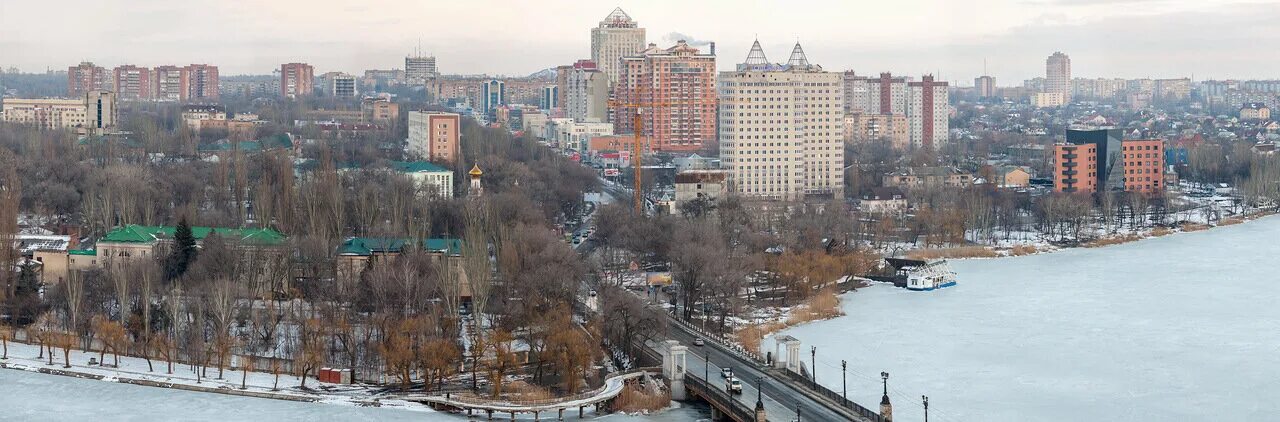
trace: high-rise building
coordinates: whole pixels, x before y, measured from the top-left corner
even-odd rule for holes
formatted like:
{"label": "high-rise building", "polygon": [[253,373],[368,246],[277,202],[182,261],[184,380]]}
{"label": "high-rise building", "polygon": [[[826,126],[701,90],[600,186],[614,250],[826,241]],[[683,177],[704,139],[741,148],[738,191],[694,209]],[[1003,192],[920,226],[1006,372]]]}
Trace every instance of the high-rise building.
{"label": "high-rise building", "polygon": [[910,145],[909,127],[905,115],[863,113],[845,114],[844,123],[844,138],[845,142],[856,144],[879,142],[885,143],[895,150],[907,150]]}
{"label": "high-rise building", "polygon": [[1047,58],[1046,63],[1046,74],[1044,88],[1043,92],[1050,93],[1060,93],[1065,104],[1069,104],[1072,98],[1071,85],[1071,66],[1069,56],[1060,52],[1056,52]]}
{"label": "high-rise building", "polygon": [[498,106],[507,104],[507,99],[505,81],[494,79],[482,83],[480,91],[481,99],[480,109],[485,113],[488,113]]}
{"label": "high-rise building", "polygon": [[408,128],[407,151],[410,156],[427,160],[452,163],[460,157],[459,135],[460,131],[460,114],[430,111],[409,111],[408,116]]}
{"label": "high-rise building", "polygon": [[358,93],[356,77],[348,74],[338,74],[330,76],[327,90],[330,96],[351,98],[356,97]]}
{"label": "high-rise building", "polygon": [[107,72],[103,67],[97,66],[91,62],[83,62],[76,66],[69,67],[67,75],[68,81],[68,87],[67,92],[69,97],[80,97],[90,91],[97,90],[110,90],[114,88],[112,81]]}
{"label": "high-rise building", "polygon": [[116,100],[117,96],[114,92],[102,90],[95,90],[85,94],[83,98],[83,102],[86,108],[86,121],[85,127],[94,133],[100,134],[115,128],[118,118],[118,113],[116,105]]}
{"label": "high-rise building", "polygon": [[995,91],[995,78],[987,75],[976,77],[974,83],[976,93],[979,98],[992,98],[996,96]]}
{"label": "high-rise building", "polygon": [[621,73],[620,62],[622,58],[634,55],[645,48],[645,30],[619,7],[614,9],[597,27],[591,29],[591,59],[607,76],[611,86],[618,84]]}
{"label": "high-rise building", "polygon": [[591,60],[579,60],[572,67],[566,81],[566,116],[581,122],[591,120],[603,122],[607,120],[608,114],[609,80],[606,75]]}
{"label": "high-rise building", "polygon": [[877,77],[858,76],[852,71],[843,72],[842,84],[845,113],[896,114],[905,115],[907,108],[907,79],[903,77],[894,77],[890,72],[883,72]]}
{"label": "high-rise building", "polygon": [[[689,152],[713,148],[716,141],[716,59],[714,54],[704,54],[681,39],[675,46],[663,50],[652,44],[638,55],[623,57],[619,81],[613,92],[620,105],[614,108],[615,124],[618,133],[635,133],[633,117],[638,111],[642,125],[641,135],[650,138],[650,148],[655,151]],[[642,104],[639,108],[625,106],[627,104]]]}
{"label": "high-rise building", "polygon": [[186,68],[169,65],[159,66],[154,69],[152,80],[154,96],[156,100],[164,101],[181,102],[187,100],[189,82],[187,70]]}
{"label": "high-rise building", "polygon": [[844,102],[842,73],[824,72],[820,66],[809,63],[800,45],[796,44],[786,65],[769,63],[757,40],[744,63],[731,72],[721,72],[719,77],[720,123],[720,144],[722,164],[728,171],[732,191],[744,196],[780,200],[798,200],[810,196],[832,198],[843,198],[843,151]]}
{"label": "high-rise building", "polygon": [[558,87],[558,95],[556,101],[555,107],[563,109],[567,107],[568,77],[575,67],[572,65],[562,65],[556,67],[555,85]]}
{"label": "high-rise building", "polygon": [[281,95],[289,98],[293,98],[312,95],[313,91],[314,77],[314,71],[311,65],[304,63],[288,63],[281,66],[280,73],[281,82],[280,83]]}
{"label": "high-rise building", "polygon": [[144,99],[151,99],[152,93],[151,72],[149,68],[130,65],[117,66],[113,71],[114,77],[114,90],[120,99],[129,99],[133,100]]}
{"label": "high-rise building", "polygon": [[188,90],[186,98],[187,101],[204,102],[218,102],[220,95],[218,70],[217,66],[202,64],[192,64],[186,67],[187,78],[188,82],[187,86]]}
{"label": "high-rise building", "polygon": [[547,85],[542,88],[542,95],[539,101],[539,108],[543,110],[550,110],[556,107],[557,99],[559,96],[559,86],[555,85]]}
{"label": "high-rise building", "polygon": [[908,99],[906,116],[910,130],[910,141],[913,148],[937,148],[946,143],[949,137],[949,119],[948,82],[934,81],[933,75],[924,75],[919,82],[908,82]]}
{"label": "high-rise building", "polygon": [[405,57],[405,78],[408,83],[413,84],[421,84],[430,79],[435,78],[438,74],[436,57],[432,56],[426,56],[414,55]]}

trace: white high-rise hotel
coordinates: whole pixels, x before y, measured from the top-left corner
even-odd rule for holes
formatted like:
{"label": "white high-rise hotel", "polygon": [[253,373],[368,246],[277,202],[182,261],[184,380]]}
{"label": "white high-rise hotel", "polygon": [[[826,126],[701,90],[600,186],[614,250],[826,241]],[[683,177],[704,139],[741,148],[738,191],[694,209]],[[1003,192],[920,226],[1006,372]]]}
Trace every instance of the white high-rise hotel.
{"label": "white high-rise hotel", "polygon": [[620,8],[615,8],[597,27],[591,29],[591,60],[607,75],[610,86],[616,85],[620,75],[620,58],[631,56],[645,49],[645,31]]}
{"label": "white high-rise hotel", "polygon": [[843,198],[843,152],[842,125],[844,113],[841,74],[822,71],[822,67],[809,63],[800,45],[796,45],[787,65],[769,63],[757,41],[744,62],[736,70],[719,73],[720,137],[722,163],[729,172],[731,190],[741,196],[780,200],[799,200],[809,196]]}

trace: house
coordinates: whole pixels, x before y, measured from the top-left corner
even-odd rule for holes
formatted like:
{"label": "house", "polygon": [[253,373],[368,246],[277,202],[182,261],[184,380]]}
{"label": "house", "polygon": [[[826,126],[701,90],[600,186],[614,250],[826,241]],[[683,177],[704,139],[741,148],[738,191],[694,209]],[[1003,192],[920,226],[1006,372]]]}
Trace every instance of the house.
{"label": "house", "polygon": [[13,239],[15,249],[23,257],[31,259],[39,264],[41,281],[50,284],[63,281],[67,275],[69,265],[68,250],[74,247],[75,241],[71,236],[63,235],[29,234],[16,234]]}
{"label": "house", "polygon": [[392,169],[406,175],[415,181],[418,188],[430,191],[436,198],[454,198],[454,173],[450,170],[430,162],[418,161],[405,162],[397,161],[392,161],[387,165]]}
{"label": "house", "polygon": [[1017,166],[998,166],[993,168],[992,175],[992,181],[998,188],[1023,188],[1029,186],[1032,175],[1031,171],[1025,167]]}
{"label": "house", "polygon": [[862,194],[859,201],[859,210],[865,213],[874,214],[879,214],[896,213],[904,211],[907,207],[906,197],[903,191],[896,187],[876,187]]}
{"label": "house", "polygon": [[[430,238],[423,240],[418,244],[414,239],[404,238],[354,237],[345,240],[337,249],[337,274],[340,279],[355,280],[367,266],[374,265],[381,261],[393,259],[409,249],[417,246],[437,259],[446,259],[448,263],[461,271],[462,240],[453,238]],[[470,291],[466,281],[466,276],[464,272],[461,276],[462,285],[460,295],[464,298],[470,298]]]}
{"label": "house", "polygon": [[676,208],[686,202],[701,198],[705,198],[714,201],[726,195],[728,191],[727,186],[727,172],[720,170],[690,170],[677,173],[674,178],[675,200]]}
{"label": "house", "polygon": [[970,187],[973,183],[973,174],[962,172],[953,167],[912,167],[887,174],[882,179],[883,185],[887,187],[897,187],[907,189],[918,187],[938,187],[961,188]]}
{"label": "house", "polygon": [[[86,257],[92,255],[92,265],[103,265],[109,261],[122,262],[137,258],[151,258],[166,253],[174,238],[176,226],[154,226],[126,225],[113,229],[100,239],[92,250],[73,253],[77,256]],[[210,235],[215,234],[238,247],[283,247],[286,242],[286,237],[276,230],[269,228],[249,228],[243,229],[204,227],[191,227],[192,234],[198,246]]]}

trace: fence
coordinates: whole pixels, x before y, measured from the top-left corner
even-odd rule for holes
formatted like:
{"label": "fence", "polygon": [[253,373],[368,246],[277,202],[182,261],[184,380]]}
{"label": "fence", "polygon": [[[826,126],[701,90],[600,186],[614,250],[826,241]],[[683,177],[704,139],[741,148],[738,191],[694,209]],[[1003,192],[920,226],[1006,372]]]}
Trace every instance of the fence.
{"label": "fence", "polygon": [[[879,413],[866,408],[850,400],[847,400],[843,394],[833,391],[826,387],[791,370],[781,369],[772,372],[781,374],[791,381],[809,389],[811,393],[824,397],[844,408],[860,416],[876,422],[883,422],[884,420]],[[796,389],[803,391],[800,387]]]}

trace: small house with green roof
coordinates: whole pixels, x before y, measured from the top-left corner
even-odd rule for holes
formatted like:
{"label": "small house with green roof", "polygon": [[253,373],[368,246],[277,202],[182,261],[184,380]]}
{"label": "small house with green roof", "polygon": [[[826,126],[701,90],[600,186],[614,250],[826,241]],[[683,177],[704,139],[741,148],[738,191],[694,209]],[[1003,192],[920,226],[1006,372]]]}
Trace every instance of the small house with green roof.
{"label": "small house with green roof", "polygon": [[[113,229],[97,241],[94,254],[98,263],[104,262],[109,258],[117,260],[127,260],[137,257],[142,258],[153,257],[160,252],[157,247],[166,247],[173,242],[176,226],[157,226],[125,225]],[[242,229],[193,226],[191,230],[198,246],[205,238],[215,233],[220,237],[239,247],[283,247],[287,239],[283,234],[271,228],[246,228]]]}

